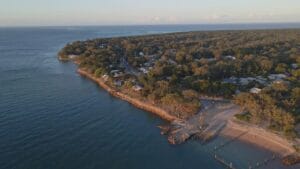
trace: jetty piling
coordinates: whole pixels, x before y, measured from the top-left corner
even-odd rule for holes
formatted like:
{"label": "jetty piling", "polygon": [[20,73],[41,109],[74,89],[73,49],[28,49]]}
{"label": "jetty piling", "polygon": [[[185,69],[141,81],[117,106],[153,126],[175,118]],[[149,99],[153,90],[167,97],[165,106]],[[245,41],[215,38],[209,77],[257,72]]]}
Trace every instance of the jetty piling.
{"label": "jetty piling", "polygon": [[[219,155],[217,155],[217,151],[218,151],[223,148],[227,145],[228,145],[241,137],[246,134],[248,133],[246,132],[244,132],[242,133],[236,137],[233,138],[224,143],[223,142],[218,146],[214,146],[213,151],[215,160],[217,161],[226,167],[226,168],[231,169],[238,169],[236,168],[235,168],[232,162],[228,162],[223,158]],[[277,158],[275,154],[272,154],[272,156],[261,161],[258,161],[252,165],[248,163],[248,169],[256,169],[267,166],[270,162],[274,161]]]}
{"label": "jetty piling", "polygon": [[228,162],[219,155],[215,154],[214,157],[216,160],[227,168],[230,169],[236,169],[233,165],[233,163],[232,162]]}
{"label": "jetty piling", "polygon": [[250,164],[249,167],[249,169],[256,169],[260,168],[264,166],[266,166],[271,162],[275,160],[277,159],[275,158],[277,158],[275,154],[273,154],[272,157],[268,158],[267,158],[262,162],[256,162],[256,164],[253,168]]}

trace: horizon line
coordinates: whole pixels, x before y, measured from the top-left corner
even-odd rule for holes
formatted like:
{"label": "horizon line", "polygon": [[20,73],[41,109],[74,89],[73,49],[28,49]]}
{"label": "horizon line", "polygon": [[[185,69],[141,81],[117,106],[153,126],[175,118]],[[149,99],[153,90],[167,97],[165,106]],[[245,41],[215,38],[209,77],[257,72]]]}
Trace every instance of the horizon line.
{"label": "horizon line", "polygon": [[77,24],[71,25],[73,24],[67,25],[4,25],[6,26],[0,25],[0,28],[21,28],[40,27],[114,27],[129,26],[127,27],[134,26],[187,26],[206,25],[255,25],[274,24],[299,24],[300,27],[300,21],[295,21],[297,22],[242,22],[216,23],[178,23],[152,24],[85,24],[79,25],[81,24]]}

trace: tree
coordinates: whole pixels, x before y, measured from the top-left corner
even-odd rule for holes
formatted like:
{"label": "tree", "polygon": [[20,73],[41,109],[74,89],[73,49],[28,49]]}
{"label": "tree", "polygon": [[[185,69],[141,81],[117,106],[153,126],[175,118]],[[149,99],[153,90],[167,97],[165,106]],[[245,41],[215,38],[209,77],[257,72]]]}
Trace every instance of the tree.
{"label": "tree", "polygon": [[259,62],[260,66],[263,72],[263,73],[267,73],[268,72],[272,69],[273,65],[273,62],[270,60],[264,59],[260,61]]}
{"label": "tree", "polygon": [[199,98],[198,99],[199,95],[195,90],[188,89],[190,90],[184,90],[183,89],[182,94],[185,100],[190,101],[192,101],[196,99],[197,101]]}
{"label": "tree", "polygon": [[166,94],[170,92],[169,83],[169,82],[163,80],[161,81],[157,81],[155,87],[156,85],[155,89],[155,93],[158,95],[156,96],[162,97],[166,95]]}
{"label": "tree", "polygon": [[185,59],[185,52],[181,50],[177,52],[176,55],[176,60],[178,63],[182,63]]}
{"label": "tree", "polygon": [[295,126],[295,120],[293,116],[289,113],[285,112],[282,112],[283,116],[283,128],[284,132],[288,133],[293,132],[294,132]]}
{"label": "tree", "polygon": [[207,80],[200,80],[199,82],[198,80],[198,85],[195,87],[201,92],[208,93],[209,92],[210,82]]}
{"label": "tree", "polygon": [[203,65],[205,66],[202,66],[198,68],[196,68],[194,74],[198,76],[207,76],[209,72],[209,68],[208,65]]}
{"label": "tree", "polygon": [[94,73],[95,76],[98,77],[99,77],[105,73],[105,72],[104,68],[97,68]]}
{"label": "tree", "polygon": [[293,77],[297,78],[295,79],[300,79],[300,69],[296,69],[298,70],[293,70],[292,73]]}
{"label": "tree", "polygon": [[275,71],[278,73],[286,73],[287,71],[288,66],[287,65],[283,63],[280,63],[276,66]]}
{"label": "tree", "polygon": [[300,113],[300,109],[299,111],[300,107],[300,87],[296,87],[292,89],[291,96],[291,100],[293,101],[294,105],[293,105],[295,109],[298,109],[298,113]]}
{"label": "tree", "polygon": [[284,82],[276,82],[278,83],[273,83],[272,85],[272,89],[276,92],[287,92],[289,89],[288,84]]}

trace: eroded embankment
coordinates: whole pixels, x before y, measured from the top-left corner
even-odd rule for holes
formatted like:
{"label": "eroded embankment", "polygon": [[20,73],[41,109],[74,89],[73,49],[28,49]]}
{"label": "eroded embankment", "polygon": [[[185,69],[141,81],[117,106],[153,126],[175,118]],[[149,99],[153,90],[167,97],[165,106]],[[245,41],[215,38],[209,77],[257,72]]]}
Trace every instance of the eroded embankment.
{"label": "eroded embankment", "polygon": [[108,92],[115,97],[116,97],[128,102],[136,107],[152,113],[169,122],[170,123],[167,127],[167,132],[165,132],[165,128],[161,128],[163,132],[162,133],[166,134],[168,138],[169,143],[174,144],[179,144],[183,143],[190,138],[196,134],[199,134],[203,130],[200,123],[198,123],[198,116],[194,116],[189,119],[180,119],[172,115],[167,111],[161,108],[156,105],[146,102],[140,100],[136,98],[134,98],[115,89],[107,84],[100,78],[98,78],[90,73],[83,69],[78,69],[77,71],[79,74],[92,80]]}
{"label": "eroded embankment", "polygon": [[120,92],[106,84],[101,78],[98,78],[93,75],[82,69],[78,69],[77,72],[83,76],[84,76],[92,80],[112,95],[123,100],[128,102],[136,107],[137,107],[146,111],[153,113],[157,115],[163,119],[168,121],[171,122],[178,119],[177,117],[173,116],[165,110],[154,105],[150,103],[147,103],[131,97],[125,94]]}

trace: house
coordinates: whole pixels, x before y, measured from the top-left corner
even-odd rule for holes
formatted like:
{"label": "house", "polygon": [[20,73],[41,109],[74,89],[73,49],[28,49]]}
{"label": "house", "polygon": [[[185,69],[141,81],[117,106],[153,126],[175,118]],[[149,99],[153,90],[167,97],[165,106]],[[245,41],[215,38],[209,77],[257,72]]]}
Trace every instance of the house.
{"label": "house", "polygon": [[210,62],[216,61],[216,58],[207,58],[204,60],[208,60],[206,61]]}
{"label": "house", "polygon": [[256,76],[258,77],[253,77],[241,78],[239,79],[239,83],[242,85],[248,85],[249,83],[254,81],[255,82],[265,85],[267,84],[267,79],[266,79],[261,76]]}
{"label": "house", "polygon": [[235,94],[240,94],[241,92],[241,91],[237,89],[235,92]]}
{"label": "house", "polygon": [[229,55],[222,57],[225,59],[232,60],[236,60],[236,57]]}
{"label": "house", "polygon": [[153,59],[157,58],[157,55],[155,54],[151,55],[147,55],[146,57],[149,59]]}
{"label": "house", "polygon": [[168,52],[174,55],[176,54],[177,50],[175,49],[169,49]]}
{"label": "house", "polygon": [[297,69],[298,68],[298,64],[294,63],[295,64],[291,64],[291,66],[293,69]]}
{"label": "house", "polygon": [[103,80],[106,82],[107,82],[109,78],[110,77],[106,74],[102,76]]}
{"label": "house", "polygon": [[243,85],[248,85],[249,83],[248,79],[246,78],[240,78],[239,81],[240,84]]}
{"label": "house", "polygon": [[143,52],[139,52],[139,56],[144,56],[144,53]]}
{"label": "house", "polygon": [[231,78],[227,78],[223,80],[223,83],[236,84],[237,84],[238,78],[234,77],[229,77]]}
{"label": "house", "polygon": [[216,58],[203,58],[199,59],[195,59],[195,61],[202,63],[206,63],[213,62],[217,60]]}
{"label": "house", "polygon": [[123,72],[117,72],[119,73],[114,73],[113,77],[116,78],[122,77],[123,76]]}
{"label": "house", "polygon": [[252,88],[251,90],[250,88],[250,93],[255,94],[259,94],[261,91],[261,89],[257,88]]}
{"label": "house", "polygon": [[267,77],[271,80],[275,80],[273,81],[277,80],[281,80],[287,78],[287,75],[283,74],[271,74]]}
{"label": "house", "polygon": [[273,84],[281,84],[290,85],[290,82],[289,81],[281,80],[276,80],[271,83]]}
{"label": "house", "polygon": [[285,82],[282,80],[276,80],[271,83],[276,84],[281,84]]}
{"label": "house", "polygon": [[261,84],[266,85],[267,85],[267,79],[261,76],[257,76],[256,78],[255,76],[255,81]]}
{"label": "house", "polygon": [[112,70],[110,73],[112,74],[120,72],[120,70]]}
{"label": "house", "polygon": [[120,80],[116,80],[118,81],[114,81],[114,85],[118,87],[121,87],[123,82]]}
{"label": "house", "polygon": [[123,76],[123,72],[122,72],[119,70],[113,70],[110,72],[114,78],[118,78],[122,76]]}
{"label": "house", "polygon": [[107,47],[107,44],[100,44],[99,47],[100,48],[102,49]]}
{"label": "house", "polygon": [[143,66],[150,67],[151,65],[151,63],[147,62],[143,64],[145,65]]}
{"label": "house", "polygon": [[136,85],[132,87],[133,90],[137,92],[141,91],[141,90],[144,88],[139,85]]}
{"label": "house", "polygon": [[141,67],[143,68],[138,69],[145,74],[147,74],[149,71],[150,70],[146,70],[148,69]]}
{"label": "house", "polygon": [[174,61],[175,60],[169,59],[168,58],[168,63],[171,64],[176,65],[178,63]]}
{"label": "house", "polygon": [[69,57],[68,55],[69,59],[74,59],[79,56],[77,55],[69,55]]}

